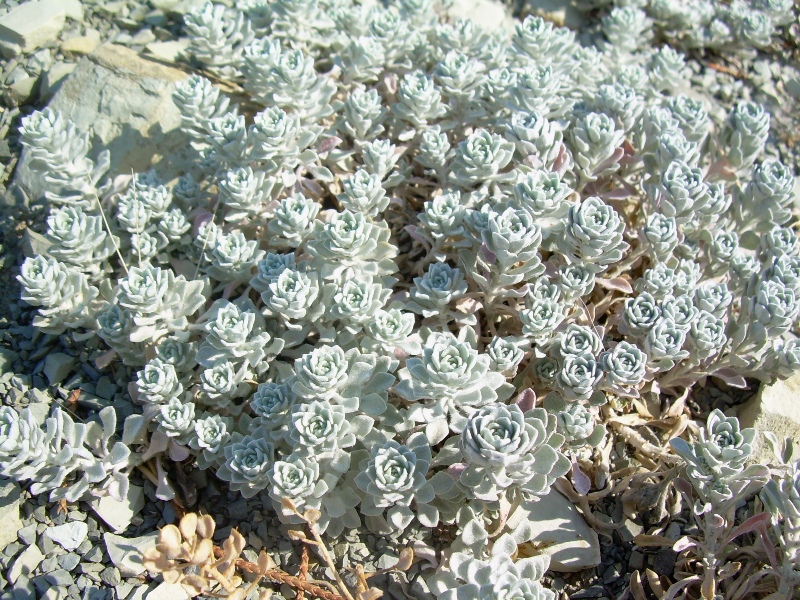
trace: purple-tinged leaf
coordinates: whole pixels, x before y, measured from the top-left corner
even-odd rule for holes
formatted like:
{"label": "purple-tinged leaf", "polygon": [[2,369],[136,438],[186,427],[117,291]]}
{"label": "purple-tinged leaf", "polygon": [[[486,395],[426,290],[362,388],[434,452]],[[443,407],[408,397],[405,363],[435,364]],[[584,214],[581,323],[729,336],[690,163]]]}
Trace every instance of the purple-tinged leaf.
{"label": "purple-tinged leaf", "polygon": [[688,536],[682,536],[673,546],[673,551],[679,553],[689,548],[697,546],[697,542],[693,539]]}
{"label": "purple-tinged leaf", "polygon": [[533,409],[536,404],[537,397],[533,389],[529,388],[520,393],[515,400],[515,402],[519,407],[523,413]]}
{"label": "purple-tinged leaf", "polygon": [[747,383],[744,377],[735,370],[728,368],[721,368],[710,375],[723,381],[729,386],[742,389],[747,389],[748,387]]}
{"label": "purple-tinged leaf", "polygon": [[318,152],[320,154],[329,152],[335,148],[342,143],[342,139],[336,136],[329,136],[320,143],[318,147]]}
{"label": "purple-tinged leaf", "polygon": [[573,462],[572,467],[572,474],[571,478],[574,487],[577,492],[582,495],[587,495],[591,489],[591,480],[581,469],[577,462]]}
{"label": "purple-tinged leaf", "polygon": [[621,277],[617,277],[612,279],[598,278],[596,279],[596,283],[600,286],[606,289],[623,292],[624,293],[629,294],[633,293],[633,289],[629,281]]}

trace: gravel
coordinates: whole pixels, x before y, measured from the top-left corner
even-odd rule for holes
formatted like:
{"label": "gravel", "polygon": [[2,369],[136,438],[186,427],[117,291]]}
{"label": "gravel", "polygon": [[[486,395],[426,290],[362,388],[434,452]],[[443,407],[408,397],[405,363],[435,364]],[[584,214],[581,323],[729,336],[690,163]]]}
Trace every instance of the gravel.
{"label": "gravel", "polygon": [[[19,287],[14,279],[25,248],[20,234],[28,225],[42,230],[43,213],[36,209],[6,209],[0,206],[0,403],[21,406],[33,403],[49,406],[54,398],[63,403],[79,387],[82,391],[79,401],[84,410],[93,410],[113,402],[121,411],[132,410],[126,390],[131,374],[124,368],[96,370],[90,362],[103,352],[96,340],[77,343],[65,335],[41,335],[30,326],[34,311],[19,301]],[[44,497],[34,498],[24,491],[20,514],[23,522],[15,540],[0,550],[0,598],[20,600],[39,597],[55,600],[141,599],[154,587],[125,581],[105,551],[102,536],[117,529],[97,520],[88,503],[71,504],[66,515]],[[103,41],[114,40],[142,53],[147,46],[169,58],[183,47],[177,36],[180,27],[168,11],[152,8],[170,3],[165,0],[108,2],[84,0],[85,15],[82,22],[67,20],[58,39],[34,52],[0,63],[8,108],[0,116],[0,152],[0,192],[4,192],[20,151],[16,130],[21,117],[42,106],[35,83],[48,81],[46,93],[52,93],[58,75]],[[769,69],[750,60],[744,83],[690,60],[696,78],[709,94],[724,96],[729,104],[744,94],[771,106],[776,152],[788,163],[800,164],[800,145],[789,136],[800,130],[800,115],[795,102],[786,102],[782,95],[800,80],[788,57],[771,56]],[[568,574],[550,579],[547,583],[570,599],[619,597],[631,571],[649,568],[666,578],[674,574],[676,555],[670,548],[649,552],[633,548],[632,539],[640,533],[652,533],[645,525],[630,520],[602,544],[603,563],[590,573]],[[217,541],[224,539],[235,525],[249,541],[250,557],[264,546],[288,572],[297,572],[298,547],[286,538],[284,530],[260,496],[247,500],[236,494],[221,493],[207,474],[195,472],[188,479],[197,487],[198,505],[218,517]],[[350,532],[330,548],[339,566],[362,564],[367,571],[393,565],[397,558],[385,551],[386,539]],[[171,504],[155,500],[150,482],[134,481],[144,487],[143,508],[123,520],[123,537],[132,538],[153,533],[157,527],[178,519]],[[419,578],[408,588],[413,597],[424,597]],[[50,539],[59,525],[73,535]],[[664,531],[671,538],[686,533],[686,527]],[[612,516],[618,508],[610,504],[597,509]],[[0,13],[18,2],[0,1]],[[389,587],[389,596],[403,598],[393,587]],[[284,588],[284,597],[293,598],[292,590]],[[38,242],[29,236],[28,246]],[[729,403],[724,397],[713,402]]]}

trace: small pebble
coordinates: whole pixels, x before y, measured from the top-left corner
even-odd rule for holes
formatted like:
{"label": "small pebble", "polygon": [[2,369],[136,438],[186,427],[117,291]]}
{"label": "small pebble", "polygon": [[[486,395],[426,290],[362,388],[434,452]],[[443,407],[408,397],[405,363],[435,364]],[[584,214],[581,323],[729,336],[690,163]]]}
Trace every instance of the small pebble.
{"label": "small pebble", "polygon": [[58,557],[58,563],[64,570],[71,571],[77,567],[81,560],[81,557],[75,553],[71,552],[66,554],[65,554]]}
{"label": "small pebble", "polygon": [[670,548],[663,548],[657,552],[653,560],[653,570],[659,575],[666,577],[671,577],[674,571],[675,564],[678,554]]}
{"label": "small pebble", "polygon": [[46,558],[41,562],[40,569],[42,573],[50,573],[59,569],[58,557],[54,556],[49,556],[51,557]]}
{"label": "small pebble", "polygon": [[36,541],[36,523],[31,524],[19,530],[17,534],[19,539],[23,544],[28,545],[34,544]]}
{"label": "small pebble", "polygon": [[71,574],[67,571],[63,569],[60,569],[46,575],[47,580],[53,585],[59,586],[63,586],[67,587],[73,584],[73,579]]}

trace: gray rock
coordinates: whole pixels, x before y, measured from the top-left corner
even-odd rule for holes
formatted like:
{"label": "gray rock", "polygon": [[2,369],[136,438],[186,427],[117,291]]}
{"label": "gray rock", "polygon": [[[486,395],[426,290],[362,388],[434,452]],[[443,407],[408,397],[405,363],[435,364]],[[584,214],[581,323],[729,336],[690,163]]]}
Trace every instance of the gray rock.
{"label": "gray rock", "polygon": [[111,400],[119,389],[117,385],[114,384],[110,378],[106,376],[103,376],[97,381],[95,393],[99,397],[106,400]]}
{"label": "gray rock", "polygon": [[36,540],[37,531],[36,530],[36,525],[37,524],[33,523],[20,529],[19,529],[17,534],[20,541],[27,546],[28,545],[35,544]]}
{"label": "gray rock", "polygon": [[58,558],[57,556],[51,556],[45,558],[42,562],[40,566],[40,572],[46,574],[55,571],[59,569]]}
{"label": "gray rock", "polygon": [[31,258],[40,255],[48,256],[49,250],[52,244],[45,236],[38,233],[29,228],[26,228],[23,234],[21,245],[22,251],[25,257],[29,257]]}
{"label": "gray rock", "polygon": [[10,371],[14,362],[18,359],[18,354],[12,350],[5,348],[0,348],[0,373],[2,373]]}
{"label": "gray rock", "polygon": [[76,361],[75,357],[69,355],[64,353],[50,353],[45,360],[44,373],[51,385],[55,385],[63,381],[71,372],[75,365]]}
{"label": "gray rock", "polygon": [[83,555],[83,559],[92,563],[100,563],[103,559],[103,551],[100,546],[92,545],[91,549],[90,549]]}
{"label": "gray rock", "polygon": [[62,52],[66,54],[85,55],[90,53],[100,44],[100,34],[95,30],[87,30],[86,35],[74,37],[64,40],[61,44],[60,48]]}
{"label": "gray rock", "polygon": [[132,584],[125,582],[121,582],[119,585],[115,586],[116,598],[119,600],[125,600],[130,594],[134,587]]}
{"label": "gray rock", "polygon": [[45,532],[45,536],[57,543],[67,550],[74,550],[86,539],[88,532],[88,528],[85,522],[75,521],[49,528]]}
{"label": "gray rock", "polygon": [[11,98],[16,105],[24,104],[33,97],[34,90],[39,78],[34,76],[29,76],[18,81],[9,86],[8,90]]}
{"label": "gray rock", "polygon": [[67,587],[73,584],[73,578],[71,574],[67,571],[63,569],[60,569],[46,575],[46,580],[53,585],[58,586],[62,586]]}
{"label": "gray rock", "polygon": [[[133,51],[114,44],[104,44],[82,60],[53,98],[49,107],[82,131],[93,130],[94,157],[102,149],[110,150],[110,163],[109,176],[146,171],[154,167],[162,181],[169,182],[187,171],[194,162],[196,153],[189,144],[189,138],[181,126],[180,114],[171,97],[176,84],[188,76],[185,72],[139,56]],[[45,189],[41,174],[31,168],[29,154],[25,148],[18,164],[14,184],[25,198],[31,201],[38,201],[43,197]],[[114,90],[114,102],[109,101],[108,90]]]}
{"label": "gray rock", "polygon": [[46,554],[48,554],[54,550],[56,546],[52,539],[43,534],[38,537],[37,546]]}
{"label": "gray rock", "polygon": [[386,553],[380,556],[376,562],[376,566],[381,569],[387,569],[397,564],[398,559],[395,555]]}
{"label": "gray rock", "polygon": [[535,531],[531,542],[546,546],[545,552],[551,557],[550,569],[559,572],[573,572],[597,566],[601,560],[600,547],[597,533],[586,522],[575,506],[565,497],[554,489],[545,496],[535,501],[523,501],[519,508],[510,515],[506,527],[511,532],[524,520],[529,521]]}
{"label": "gray rock", "polygon": [[42,596],[42,600],[64,600],[68,595],[67,589],[63,587],[49,587]]}
{"label": "gray rock", "polygon": [[155,583],[148,585],[143,584],[136,586],[129,598],[126,600],[145,600],[146,597],[149,600],[149,595],[151,591],[155,589],[157,586]]}
{"label": "gray rock", "polygon": [[189,38],[181,38],[177,40],[158,41],[147,44],[145,48],[145,52],[157,59],[169,62],[177,62],[181,56],[187,51],[190,42]]}
{"label": "gray rock", "polygon": [[71,571],[77,567],[80,562],[81,558],[79,555],[73,552],[68,553],[58,557],[58,563],[60,567],[68,571]]}
{"label": "gray rock", "polygon": [[66,589],[62,587],[51,587],[42,595],[42,600],[63,600],[68,597],[68,593]]}
{"label": "gray rock", "polygon": [[49,100],[58,90],[68,76],[73,72],[76,67],[76,63],[66,62],[57,62],[50,67],[50,69],[43,75],[39,91],[39,96],[41,100]]}
{"label": "gray rock", "polygon": [[490,30],[499,29],[511,30],[514,25],[514,21],[505,5],[497,0],[455,0],[445,9],[450,20],[468,19]]}
{"label": "gray rock", "polygon": [[15,56],[21,53],[28,53],[57,38],[63,27],[67,17],[77,20],[83,20],[83,9],[79,0],[33,0],[19,6],[0,17],[0,52],[7,57]]}
{"label": "gray rock", "polygon": [[156,546],[158,535],[159,534],[155,533],[135,538],[127,538],[109,533],[105,533],[103,537],[110,560],[119,570],[122,576],[129,577],[137,576],[145,571],[142,561],[142,553],[145,549]]}
{"label": "gray rock", "polygon": [[566,26],[575,30],[579,30],[587,25],[583,12],[569,3],[562,0],[526,0],[524,7],[525,13],[539,16],[553,23],[558,26]]}
{"label": "gray rock", "polygon": [[132,519],[144,506],[144,492],[142,486],[130,485],[127,496],[122,502],[115,500],[109,496],[105,496],[101,498],[95,498],[89,501],[90,505],[95,512],[113,531],[118,532],[124,531],[130,524]]}
{"label": "gray rock", "polygon": [[188,600],[188,595],[180,584],[174,584],[163,582],[149,592],[146,597],[146,600]]}
{"label": "gray rock", "polygon": [[205,0],[151,0],[150,3],[154,8],[161,10],[167,13],[181,16],[203,5]]}
{"label": "gray rock", "polygon": [[25,574],[19,576],[13,588],[13,600],[35,600],[36,596],[36,591],[31,579]]}
{"label": "gray rock", "polygon": [[20,488],[17,483],[8,479],[2,478],[0,481],[0,549],[17,540],[18,532],[22,527],[19,510],[20,502]]}
{"label": "gray rock", "polygon": [[112,587],[117,585],[121,582],[121,578],[119,569],[115,567],[108,567],[100,572],[100,578],[103,582]]}
{"label": "gray rock", "polygon": [[781,442],[786,437],[791,437],[796,447],[800,442],[800,404],[797,400],[800,393],[800,374],[796,374],[788,379],[761,386],[758,393],[738,408],[738,418],[742,428],[755,428],[758,433],[754,441],[751,459],[754,463],[767,465],[775,463],[775,457],[761,432],[770,430]]}
{"label": "gray rock", "polygon": [[15,584],[21,576],[30,577],[33,572],[41,563],[45,557],[36,545],[30,545],[13,563],[7,574],[7,579],[11,584]]}

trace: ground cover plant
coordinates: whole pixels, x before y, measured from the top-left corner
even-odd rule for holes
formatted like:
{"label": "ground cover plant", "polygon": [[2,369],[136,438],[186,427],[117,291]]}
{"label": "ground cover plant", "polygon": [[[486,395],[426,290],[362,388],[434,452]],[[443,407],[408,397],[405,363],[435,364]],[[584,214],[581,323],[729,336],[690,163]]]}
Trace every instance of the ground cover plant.
{"label": "ground cover plant", "polygon": [[[755,432],[715,410],[697,427],[686,399],[712,378],[734,387],[788,377],[800,366],[800,346],[792,333],[800,312],[800,245],[794,230],[795,179],[790,167],[765,152],[771,116],[756,102],[740,101],[718,120],[692,91],[684,56],[670,46],[650,46],[651,15],[667,20],[667,3],[617,7],[602,22],[603,39],[593,47],[539,17],[528,17],[511,31],[486,31],[472,21],[444,22],[430,0],[408,0],[385,7],[336,2],[248,2],[234,9],[210,3],[185,17],[193,61],[203,70],[178,85],[173,96],[198,153],[194,169],[169,186],[156,173],[108,174],[108,153],[89,158],[89,135],[46,108],[23,120],[20,139],[48,183],[47,254],[26,259],[19,276],[25,302],[40,308],[34,324],[45,333],[101,338],[110,349],[105,358],[137,369],[128,391],[141,410],[128,418],[117,442],[113,409],[102,411],[102,426],[77,424],[58,407],[42,430],[27,411],[0,411],[0,471],[60,500],[105,493],[124,495],[127,470],[142,464],[165,501],[177,494],[168,463],[190,461],[247,498],[266,490],[279,517],[334,570],[325,542],[358,527],[383,534],[432,558],[423,583],[437,599],[556,597],[541,581],[549,562],[546,554],[520,555],[532,532],[525,524],[509,532],[504,524],[519,507],[558,486],[592,516],[588,502],[627,484],[643,470],[611,471],[606,457],[617,434],[641,453],[644,471],[667,465],[675,493],[697,522],[695,537],[639,539],[641,544],[667,544],[681,554],[681,575],[662,597],[789,598],[797,582],[798,464],[777,439],[772,441],[786,463],[774,469],[749,463]],[[178,527],[165,528],[147,564],[192,593],[245,597],[261,580],[285,582],[266,554],[257,564],[239,560],[244,541],[235,535],[215,554],[212,521],[188,514]],[[733,11],[707,25],[711,45],[725,43],[719,23],[743,22],[735,38],[757,47],[791,19],[791,7],[775,1]],[[382,593],[362,571],[354,589],[336,576],[335,591],[315,584],[300,589],[320,597],[377,598]],[[669,451],[653,446],[630,427],[655,404]],[[449,526],[452,537],[442,549],[429,537],[403,539],[412,523],[430,532]],[[647,596],[637,573],[628,592],[637,599]],[[762,491],[765,510],[750,514],[753,496]],[[674,36],[695,47],[697,38],[674,29]],[[220,90],[219,81],[237,92],[238,104]],[[402,555],[398,571],[409,569],[411,553]],[[258,575],[246,586],[237,569]]]}

